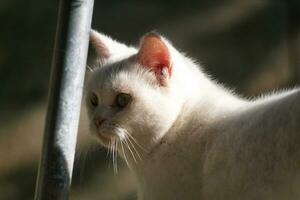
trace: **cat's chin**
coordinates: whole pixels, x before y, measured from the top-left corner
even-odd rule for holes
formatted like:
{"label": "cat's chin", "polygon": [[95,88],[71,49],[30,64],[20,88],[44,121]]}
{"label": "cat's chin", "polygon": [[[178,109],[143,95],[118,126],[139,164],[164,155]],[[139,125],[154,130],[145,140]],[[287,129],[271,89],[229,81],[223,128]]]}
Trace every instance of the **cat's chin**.
{"label": "cat's chin", "polygon": [[98,140],[101,144],[102,145],[106,147],[110,147],[109,146],[116,136],[112,135],[110,135],[110,136],[101,132],[98,132],[94,135],[96,136]]}

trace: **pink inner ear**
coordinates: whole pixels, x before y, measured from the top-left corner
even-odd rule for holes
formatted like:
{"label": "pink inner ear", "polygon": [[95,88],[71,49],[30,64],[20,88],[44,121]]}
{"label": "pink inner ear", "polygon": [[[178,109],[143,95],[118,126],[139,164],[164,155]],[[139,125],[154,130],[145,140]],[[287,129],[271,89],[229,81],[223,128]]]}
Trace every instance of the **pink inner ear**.
{"label": "pink inner ear", "polygon": [[149,34],[143,39],[139,52],[137,56],[137,62],[141,64],[142,66],[147,67],[154,71],[157,77],[160,81],[164,81],[160,79],[169,78],[165,76],[164,68],[167,68],[168,75],[170,78],[172,70],[172,69],[170,61],[170,56],[168,48],[159,36],[154,34]]}

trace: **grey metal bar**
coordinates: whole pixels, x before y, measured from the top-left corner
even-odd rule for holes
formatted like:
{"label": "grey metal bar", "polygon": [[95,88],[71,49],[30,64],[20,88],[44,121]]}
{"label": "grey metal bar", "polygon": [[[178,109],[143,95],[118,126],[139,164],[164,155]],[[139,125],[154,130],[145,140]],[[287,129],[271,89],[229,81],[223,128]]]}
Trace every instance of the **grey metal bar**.
{"label": "grey metal bar", "polygon": [[68,199],[71,181],[79,118],[84,78],[86,61],[88,49],[88,44],[93,8],[94,0],[60,0],[59,5],[57,30],[52,65],[51,80],[50,85],[48,110],[45,129],[42,153],[39,168],[35,196],[35,200],[63,200]]}

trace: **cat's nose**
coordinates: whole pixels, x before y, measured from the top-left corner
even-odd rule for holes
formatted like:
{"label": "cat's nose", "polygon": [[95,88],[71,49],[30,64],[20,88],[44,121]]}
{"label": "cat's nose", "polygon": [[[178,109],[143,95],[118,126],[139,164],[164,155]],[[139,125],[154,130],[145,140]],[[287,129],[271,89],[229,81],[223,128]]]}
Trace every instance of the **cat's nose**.
{"label": "cat's nose", "polygon": [[98,116],[99,117],[95,117],[94,120],[94,122],[97,127],[100,127],[101,125],[106,119],[103,118]]}

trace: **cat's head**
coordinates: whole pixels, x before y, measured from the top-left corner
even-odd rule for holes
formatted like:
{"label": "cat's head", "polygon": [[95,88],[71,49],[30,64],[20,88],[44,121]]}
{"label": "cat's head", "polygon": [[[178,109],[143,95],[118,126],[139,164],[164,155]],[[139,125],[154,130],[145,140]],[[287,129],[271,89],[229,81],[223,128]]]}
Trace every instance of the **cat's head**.
{"label": "cat's head", "polygon": [[96,59],[93,60],[93,71],[88,76],[88,80],[86,92],[86,101],[91,131],[100,141],[105,146],[127,138],[132,137],[140,143],[149,148],[154,144],[158,142],[171,127],[176,119],[181,107],[181,99],[177,92],[174,74],[174,55],[175,50],[166,39],[155,33],[146,34],[141,40],[140,45],[138,49],[124,45],[102,34],[92,31],[90,40],[91,46],[95,51]]}

